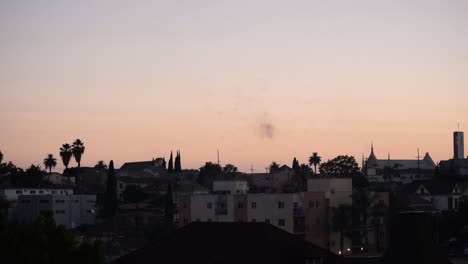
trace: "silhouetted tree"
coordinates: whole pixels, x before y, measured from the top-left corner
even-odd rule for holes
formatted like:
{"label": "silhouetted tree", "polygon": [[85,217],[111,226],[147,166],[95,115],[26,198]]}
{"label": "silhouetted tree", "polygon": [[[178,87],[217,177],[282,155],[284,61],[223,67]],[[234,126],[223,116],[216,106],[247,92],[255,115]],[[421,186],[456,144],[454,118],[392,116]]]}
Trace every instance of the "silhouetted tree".
{"label": "silhouetted tree", "polygon": [[332,229],[340,233],[340,250],[344,255],[344,236],[347,235],[351,228],[352,221],[351,223],[352,206],[346,205],[341,204],[337,208],[333,208],[332,223]]}
{"label": "silhouetted tree", "polygon": [[95,166],[95,168],[102,170],[106,170],[108,167],[103,160],[100,160]]}
{"label": "silhouetted tree", "polygon": [[197,181],[200,185],[204,186],[207,188],[211,188],[211,187],[213,180],[221,174],[222,170],[220,166],[211,162],[206,162],[204,166],[200,168],[199,177],[198,175]]}
{"label": "silhouetted tree", "polygon": [[53,157],[53,154],[48,154],[47,158],[45,159],[44,159],[43,163],[47,171],[47,169],[49,169],[49,173],[51,173],[51,169],[57,165],[56,158]]}
{"label": "silhouetted tree", "polygon": [[110,217],[114,217],[117,211],[118,206],[117,193],[117,180],[115,175],[114,166],[113,160],[111,160],[109,164],[108,175],[107,179],[105,199],[104,210],[105,216]]}
{"label": "silhouetted tree", "polygon": [[222,169],[223,174],[231,178],[234,178],[238,172],[238,168],[235,165],[231,164],[226,164]]}
{"label": "silhouetted tree", "polygon": [[170,158],[168,164],[168,171],[169,173],[173,173],[174,171],[173,158],[173,154],[171,150]]}
{"label": "silhouetted tree", "polygon": [[73,143],[72,148],[72,152],[75,159],[78,165],[79,168],[81,164],[81,159],[83,154],[84,154],[85,149],[84,144],[80,139],[76,139]]}
{"label": "silhouetted tree", "polygon": [[292,168],[296,175],[299,175],[300,173],[300,168],[299,161],[295,158],[297,157],[294,157],[292,165]]}
{"label": "silhouetted tree", "polygon": [[0,214],[0,248],[2,248],[2,263],[29,264],[29,263],[42,264],[58,264],[65,263],[76,264],[80,263],[99,264],[104,264],[104,258],[102,245],[99,241],[92,244],[85,242],[80,244],[74,235],[66,230],[63,226],[57,226],[54,221],[51,213],[46,213],[33,222],[29,223],[8,223],[3,215]]}
{"label": "silhouetted tree", "polygon": [[307,188],[307,180],[312,170],[311,169],[307,164],[301,164],[300,169],[300,177],[302,188],[302,190],[306,190]]}
{"label": "silhouetted tree", "polygon": [[335,177],[351,177],[360,174],[360,171],[357,163],[353,156],[340,155],[333,159],[321,164],[320,169],[320,173],[328,176]]}
{"label": "silhouetted tree", "polygon": [[321,157],[320,156],[319,157],[317,152],[313,152],[312,154],[313,155],[309,157],[309,165],[314,167],[314,173],[317,174],[317,166],[320,165],[321,161]]}
{"label": "silhouetted tree", "polygon": [[181,162],[180,151],[177,151],[175,161],[174,168],[174,172],[179,173],[181,173],[182,169],[181,166]]}
{"label": "silhouetted tree", "polygon": [[274,161],[269,165],[269,169],[270,173],[273,172],[274,172],[279,169],[280,165],[275,161]]}
{"label": "silhouetted tree", "polygon": [[168,183],[168,188],[165,197],[165,204],[164,219],[164,223],[166,230],[170,232],[174,227],[174,204],[173,200],[172,187],[170,183]]}
{"label": "silhouetted tree", "polygon": [[66,169],[67,169],[70,161],[73,154],[72,150],[72,146],[69,144],[63,144],[61,148],[60,149],[60,155],[63,163]]}

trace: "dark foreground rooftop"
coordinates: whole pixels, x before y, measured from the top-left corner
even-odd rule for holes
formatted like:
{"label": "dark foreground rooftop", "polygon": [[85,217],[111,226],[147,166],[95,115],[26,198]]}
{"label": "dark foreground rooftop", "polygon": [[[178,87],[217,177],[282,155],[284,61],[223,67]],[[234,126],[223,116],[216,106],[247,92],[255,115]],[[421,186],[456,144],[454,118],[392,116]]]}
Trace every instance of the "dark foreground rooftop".
{"label": "dark foreground rooftop", "polygon": [[344,263],[344,259],[328,251],[267,223],[192,223],[174,232],[172,236],[154,245],[137,250],[112,262],[116,264],[125,264],[136,263],[140,264],[159,263],[221,263],[225,264],[236,263],[316,263]]}

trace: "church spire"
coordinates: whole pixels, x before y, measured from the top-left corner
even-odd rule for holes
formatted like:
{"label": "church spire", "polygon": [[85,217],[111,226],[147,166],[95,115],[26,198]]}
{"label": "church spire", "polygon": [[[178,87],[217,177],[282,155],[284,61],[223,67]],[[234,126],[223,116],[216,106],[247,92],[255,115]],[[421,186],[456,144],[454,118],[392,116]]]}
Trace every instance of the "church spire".
{"label": "church spire", "polygon": [[367,165],[370,166],[377,166],[377,159],[375,155],[374,150],[373,141],[371,141],[371,152],[369,157],[367,161]]}

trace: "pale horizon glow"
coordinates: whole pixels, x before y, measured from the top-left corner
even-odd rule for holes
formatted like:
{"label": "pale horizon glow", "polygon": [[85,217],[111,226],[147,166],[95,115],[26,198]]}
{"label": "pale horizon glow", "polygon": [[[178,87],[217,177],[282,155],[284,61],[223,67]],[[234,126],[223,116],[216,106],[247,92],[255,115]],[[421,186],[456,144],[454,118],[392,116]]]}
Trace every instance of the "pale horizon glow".
{"label": "pale horizon glow", "polygon": [[6,0],[0,2],[0,149],[5,155],[4,161],[11,161],[22,167],[41,163],[49,152],[59,160],[56,172],[63,168],[59,155],[60,146],[79,138],[85,142],[86,149],[81,166],[94,166],[98,160],[115,161],[117,169],[126,161],[149,160],[154,157],[169,157],[171,151],[181,150],[183,168],[197,169],[207,161],[216,162],[218,148],[222,164],[231,163],[248,173],[252,164],[256,172],[262,172],[273,160],[290,166],[294,157],[305,164],[312,152],[318,152],[324,161],[342,154],[354,155],[360,165],[362,155],[368,156],[373,139],[377,158],[416,159],[418,147],[422,157],[428,151],[435,162],[453,157],[452,133],[460,122],[461,131],[468,127],[468,2],[460,0],[330,1],[274,1],[268,0],[232,1],[38,1]]}

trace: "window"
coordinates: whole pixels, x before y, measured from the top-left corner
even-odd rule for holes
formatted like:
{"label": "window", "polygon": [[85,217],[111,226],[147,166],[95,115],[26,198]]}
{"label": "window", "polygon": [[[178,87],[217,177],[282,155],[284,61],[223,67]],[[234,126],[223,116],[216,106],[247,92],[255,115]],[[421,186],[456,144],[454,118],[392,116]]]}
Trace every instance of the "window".
{"label": "window", "polygon": [[240,218],[236,221],[239,222],[243,222],[243,219]]}
{"label": "window", "polygon": [[320,224],[320,218],[316,218],[316,224]]}
{"label": "window", "polygon": [[25,203],[24,204],[32,202],[29,200],[21,200],[21,203]]}
{"label": "window", "polygon": [[318,208],[320,207],[320,202],[317,200],[315,203],[315,207]]}
{"label": "window", "polygon": [[270,224],[270,219],[265,219],[265,223]]}
{"label": "window", "polygon": [[243,203],[242,202],[238,202],[238,208],[241,209],[243,208]]}
{"label": "window", "polygon": [[41,190],[40,189],[39,194],[44,194],[44,192],[45,191]]}
{"label": "window", "polygon": [[279,209],[283,209],[284,207],[284,202],[279,201],[278,203],[278,207]]}
{"label": "window", "polygon": [[57,200],[54,202],[59,203],[65,203],[65,200]]}
{"label": "window", "polygon": [[256,219],[254,218],[250,220],[252,221],[251,222],[255,223],[256,221]]}
{"label": "window", "polygon": [[48,203],[50,201],[46,200],[40,200],[39,203],[44,204]]}
{"label": "window", "polygon": [[57,194],[57,191],[53,190],[52,193],[53,194]]}
{"label": "window", "polygon": [[22,194],[22,190],[16,190],[16,194]]}
{"label": "window", "polygon": [[30,193],[31,194],[36,194],[36,191],[35,190],[31,190]]}
{"label": "window", "polygon": [[75,203],[79,203],[79,200],[74,200]]}
{"label": "window", "polygon": [[207,208],[210,209],[212,209],[212,203],[210,202],[207,203]]}
{"label": "window", "polygon": [[123,184],[121,183],[119,183],[119,188],[122,189],[123,189]]}
{"label": "window", "polygon": [[188,223],[188,219],[186,218],[183,219],[183,224],[187,224]]}
{"label": "window", "polygon": [[225,204],[224,203],[220,203],[220,208],[223,209],[225,208]]}
{"label": "window", "polygon": [[55,213],[58,214],[65,214],[65,210],[56,210]]}
{"label": "window", "polygon": [[88,214],[93,213],[93,210],[86,210],[86,211]]}
{"label": "window", "polygon": [[283,219],[278,219],[278,225],[281,226],[285,226],[285,220]]}
{"label": "window", "polygon": [[183,204],[183,208],[186,209],[187,207],[187,203],[185,201]]}
{"label": "window", "polygon": [[256,204],[257,206],[256,202],[252,202],[251,205],[251,206],[252,209],[256,209]]}
{"label": "window", "polygon": [[200,222],[201,221],[200,218],[196,218],[196,222]]}
{"label": "window", "polygon": [[212,222],[212,218],[208,218],[207,221],[208,222]]}
{"label": "window", "polygon": [[313,201],[309,201],[309,208],[313,208]]}
{"label": "window", "polygon": [[299,207],[297,202],[294,202],[294,209],[298,209],[298,207]]}
{"label": "window", "polygon": [[424,194],[425,192],[424,188],[422,186],[420,189],[420,194]]}

